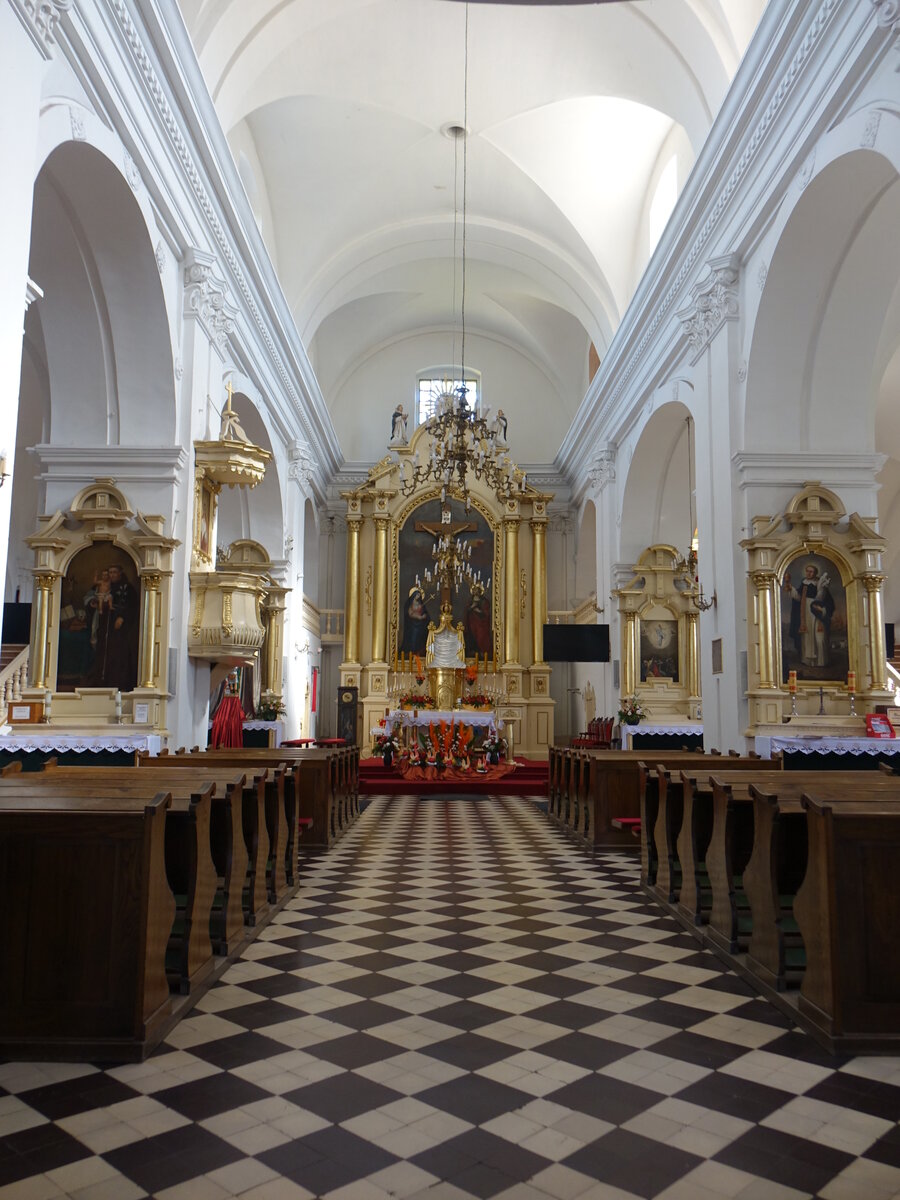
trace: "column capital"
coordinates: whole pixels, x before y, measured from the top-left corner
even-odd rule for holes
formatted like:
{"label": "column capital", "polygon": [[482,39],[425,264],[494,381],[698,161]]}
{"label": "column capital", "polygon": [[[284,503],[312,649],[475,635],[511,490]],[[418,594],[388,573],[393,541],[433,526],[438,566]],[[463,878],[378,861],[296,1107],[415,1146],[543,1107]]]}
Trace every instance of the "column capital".
{"label": "column capital", "polygon": [[885,581],[886,575],[879,573],[868,573],[861,576],[862,581],[867,592],[871,593],[879,590]]}
{"label": "column capital", "polygon": [[900,25],[900,0],[871,0],[875,10],[876,21],[879,27],[892,30]]}
{"label": "column capital", "polygon": [[601,450],[594,456],[591,466],[588,471],[588,476],[591,488],[598,492],[602,492],[605,488],[616,480],[616,459],[617,451],[615,447],[610,445]]}
{"label": "column capital", "polygon": [[234,329],[237,310],[230,297],[214,256],[198,249],[189,248],[184,257],[184,316],[196,319],[221,353]]}
{"label": "column capital", "polygon": [[740,260],[736,253],[719,256],[708,261],[708,274],[691,288],[691,302],[676,314],[682,325],[682,330],[690,346],[693,363],[697,360],[725,323],[736,320],[739,314],[739,290]]}
{"label": "column capital", "polygon": [[317,464],[313,449],[309,443],[302,439],[296,439],[290,443],[288,450],[289,456],[288,478],[299,486],[301,490],[307,490],[310,478],[315,472]]}
{"label": "column capital", "polygon": [[72,0],[11,0],[11,7],[18,17],[36,48],[46,61],[52,57],[57,26],[60,19],[72,6]]}

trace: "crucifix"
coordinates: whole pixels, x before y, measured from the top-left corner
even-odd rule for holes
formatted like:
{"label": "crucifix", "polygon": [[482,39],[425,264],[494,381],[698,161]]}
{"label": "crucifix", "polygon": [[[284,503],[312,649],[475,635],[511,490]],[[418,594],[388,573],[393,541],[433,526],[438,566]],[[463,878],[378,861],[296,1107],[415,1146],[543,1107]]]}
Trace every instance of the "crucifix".
{"label": "crucifix", "polygon": [[[414,525],[414,531],[429,533],[436,539],[446,537],[452,540],[457,539],[459,534],[466,532],[478,532],[478,525],[469,521],[453,521],[450,508],[442,508],[440,524],[434,521],[416,521]],[[452,604],[450,576],[445,574],[440,578],[440,597],[441,607]]]}

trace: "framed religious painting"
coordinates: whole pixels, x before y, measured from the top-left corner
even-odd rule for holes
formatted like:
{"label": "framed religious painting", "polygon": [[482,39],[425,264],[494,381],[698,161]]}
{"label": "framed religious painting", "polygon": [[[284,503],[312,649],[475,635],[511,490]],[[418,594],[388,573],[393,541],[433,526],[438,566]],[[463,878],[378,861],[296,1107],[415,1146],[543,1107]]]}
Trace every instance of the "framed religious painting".
{"label": "framed religious painting", "polygon": [[796,680],[820,685],[825,682],[846,680],[849,668],[848,622],[846,593],[838,564],[825,555],[804,553],[788,562],[780,581],[780,622],[783,682],[787,684],[790,671],[796,671]]}
{"label": "framed religious painting", "polygon": [[677,619],[649,617],[640,620],[640,682],[645,683],[658,679],[663,679],[675,683],[679,682],[678,623]]}
{"label": "framed religious painting", "polygon": [[125,551],[104,541],[92,544],[72,556],[61,582],[61,592],[56,691],[65,692],[86,687],[109,687],[125,692],[136,687],[140,625],[140,583],[135,563]]}
{"label": "framed religious painting", "polygon": [[[465,544],[467,559],[474,572],[480,572],[480,583],[451,591],[452,624],[463,624],[466,657],[492,655],[494,650],[492,629],[494,556],[495,548],[494,532],[485,516],[473,506],[467,514],[462,503],[450,499],[444,504],[437,497],[420,505],[411,512],[400,529],[398,539],[398,570],[399,602],[397,648],[399,654],[418,654],[424,661],[429,622],[439,625],[442,599],[437,581],[433,578],[434,565],[433,548],[440,537],[456,538]],[[426,579],[426,571],[433,577]]]}

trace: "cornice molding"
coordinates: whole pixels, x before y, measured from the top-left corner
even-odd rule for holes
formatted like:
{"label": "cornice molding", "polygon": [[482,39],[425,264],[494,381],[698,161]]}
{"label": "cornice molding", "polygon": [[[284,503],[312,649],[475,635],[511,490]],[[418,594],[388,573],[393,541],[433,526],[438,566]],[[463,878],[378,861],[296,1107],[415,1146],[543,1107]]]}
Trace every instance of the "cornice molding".
{"label": "cornice molding", "polygon": [[12,9],[19,19],[34,45],[44,59],[48,60],[52,57],[57,25],[62,15],[72,7],[72,0],[10,0]]}
{"label": "cornice molding", "polygon": [[86,478],[107,477],[124,482],[177,482],[187,460],[186,452],[182,446],[101,446],[83,447],[43,444],[34,445],[31,450],[37,460],[43,480],[83,482]]}

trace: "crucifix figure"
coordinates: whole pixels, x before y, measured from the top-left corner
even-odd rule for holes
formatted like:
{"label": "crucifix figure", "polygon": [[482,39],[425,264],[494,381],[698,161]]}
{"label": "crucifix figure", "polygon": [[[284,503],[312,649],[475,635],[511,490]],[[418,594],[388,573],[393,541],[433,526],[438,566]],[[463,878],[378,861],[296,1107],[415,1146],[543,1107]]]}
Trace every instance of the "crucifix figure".
{"label": "crucifix figure", "polygon": [[[474,522],[462,521],[453,522],[450,508],[442,508],[440,524],[434,521],[416,521],[414,525],[415,531],[429,533],[436,539],[447,538],[451,540],[457,538],[460,533],[478,531],[478,527]],[[440,595],[441,607],[451,604],[451,586],[449,577],[443,577],[440,582]]]}

